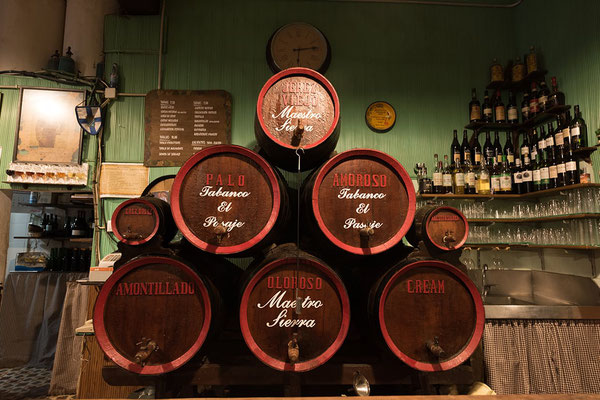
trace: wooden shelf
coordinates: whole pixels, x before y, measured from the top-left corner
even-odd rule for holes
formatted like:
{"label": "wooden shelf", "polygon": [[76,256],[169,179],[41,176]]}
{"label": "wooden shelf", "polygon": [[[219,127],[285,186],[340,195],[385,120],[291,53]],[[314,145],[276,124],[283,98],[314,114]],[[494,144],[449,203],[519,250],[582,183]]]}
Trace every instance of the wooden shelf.
{"label": "wooden shelf", "polygon": [[543,217],[527,218],[480,218],[466,219],[470,223],[509,223],[532,222],[545,222],[558,221],[580,219],[585,219],[600,218],[600,213],[585,213],[581,214],[577,214],[563,215]]}
{"label": "wooden shelf", "polygon": [[577,158],[582,159],[589,163],[591,163],[591,154],[596,151],[599,146],[600,145],[595,145],[595,146],[579,148],[575,150],[573,150],[573,153]]}
{"label": "wooden shelf", "polygon": [[549,245],[527,244],[519,244],[497,243],[465,243],[462,248],[498,248],[499,250],[518,249],[532,249],[545,248],[554,249],[577,250],[600,250],[600,246],[571,245]]}
{"label": "wooden shelf", "polygon": [[77,202],[70,204],[46,203],[30,203],[20,202],[19,205],[22,206],[37,208],[56,208],[66,210],[72,208],[90,208],[94,206],[92,204],[82,203]]}
{"label": "wooden shelf", "polygon": [[420,194],[416,197],[426,199],[434,199],[438,198],[443,199],[522,199],[542,197],[546,195],[558,194],[563,191],[583,188],[600,187],[600,184],[596,183],[589,183],[585,184],[577,184],[533,192],[525,194],[489,194],[491,195],[473,194],[458,195],[452,194]]}
{"label": "wooden shelf", "polygon": [[557,115],[564,113],[572,107],[569,105],[557,105],[537,115],[533,118],[527,120],[522,123],[498,123],[472,122],[465,126],[465,129],[480,131],[526,131],[544,123],[550,122],[555,120]]}
{"label": "wooden shelf", "polygon": [[89,237],[77,238],[79,237],[65,237],[43,236],[39,237],[27,236],[15,236],[14,239],[28,239],[45,240],[68,241],[76,243],[92,243],[93,238]]}

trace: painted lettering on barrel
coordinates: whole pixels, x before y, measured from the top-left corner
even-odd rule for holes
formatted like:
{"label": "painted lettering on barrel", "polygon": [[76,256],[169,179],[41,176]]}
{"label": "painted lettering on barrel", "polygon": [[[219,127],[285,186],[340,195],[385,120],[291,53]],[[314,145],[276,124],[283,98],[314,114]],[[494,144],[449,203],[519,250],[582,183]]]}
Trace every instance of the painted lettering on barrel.
{"label": "painted lettering on barrel", "polygon": [[205,184],[210,185],[227,186],[232,187],[234,186],[241,187],[245,186],[245,175],[238,175],[237,177],[231,174],[221,175],[223,174],[206,174]]}
{"label": "painted lettering on barrel", "polygon": [[151,209],[149,209],[142,207],[127,207],[123,210],[125,215],[146,215],[153,216],[153,213]]}
{"label": "painted lettering on barrel", "polygon": [[119,296],[137,296],[176,295],[195,295],[195,286],[193,282],[123,282],[118,284],[116,288],[113,290],[113,294]]}
{"label": "painted lettering on barrel", "polygon": [[267,288],[272,289],[293,289],[298,288],[304,290],[309,290],[313,289],[318,290],[322,289],[322,278],[303,277],[297,278],[298,277],[276,276],[269,276],[267,279]]}
{"label": "painted lettering on barrel", "polygon": [[372,187],[376,188],[381,187],[387,187],[387,176],[383,174],[377,174],[345,173],[341,174],[335,173],[333,178],[333,182],[332,186],[337,187]]}
{"label": "painted lettering on barrel", "polygon": [[445,294],[445,280],[438,280],[430,279],[432,280],[422,279],[416,279],[414,280],[407,280],[407,292],[411,294]]}
{"label": "painted lettering on barrel", "polygon": [[[285,300],[287,292],[286,290],[278,290],[266,303],[257,303],[256,307],[260,309],[279,309],[281,310],[278,315],[269,322],[264,323],[268,328],[281,327],[279,328],[299,327],[314,328],[316,325],[316,320],[309,318],[288,317],[288,309],[296,309],[297,305],[297,300]],[[317,309],[323,307],[323,301],[313,299],[309,296],[307,296],[302,299],[300,305],[303,310],[307,310],[311,308]]]}

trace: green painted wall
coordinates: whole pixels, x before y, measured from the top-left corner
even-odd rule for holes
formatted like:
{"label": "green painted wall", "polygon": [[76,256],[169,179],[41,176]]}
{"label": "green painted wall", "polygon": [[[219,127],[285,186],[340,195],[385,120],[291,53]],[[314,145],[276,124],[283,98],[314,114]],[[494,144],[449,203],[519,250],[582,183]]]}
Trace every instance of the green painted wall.
{"label": "green painted wall", "polygon": [[[526,52],[530,45],[535,45],[541,55],[544,65],[549,72],[548,84],[551,76],[556,76],[560,90],[566,94],[566,103],[573,105],[579,104],[588,128],[588,144],[596,144],[595,130],[600,127],[600,2],[585,0],[526,0],[517,10],[515,14],[516,37],[520,52]],[[600,152],[596,151],[592,157],[597,182],[600,162]]]}

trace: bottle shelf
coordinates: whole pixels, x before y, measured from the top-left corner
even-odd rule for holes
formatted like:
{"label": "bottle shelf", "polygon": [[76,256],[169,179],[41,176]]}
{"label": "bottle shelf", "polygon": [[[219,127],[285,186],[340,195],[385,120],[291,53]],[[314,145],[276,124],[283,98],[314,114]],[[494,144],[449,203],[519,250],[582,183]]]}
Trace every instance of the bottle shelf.
{"label": "bottle shelf", "polygon": [[600,213],[583,213],[581,214],[573,214],[552,216],[544,217],[522,218],[468,218],[467,221],[474,224],[499,223],[510,223],[533,222],[547,222],[568,220],[579,219],[595,219],[600,218]]}
{"label": "bottle shelf", "polygon": [[516,92],[521,92],[529,90],[532,82],[538,82],[545,78],[547,71],[545,70],[541,70],[537,71],[534,71],[528,74],[521,80],[516,82],[508,81],[500,81],[490,82],[485,88],[489,90],[494,90],[498,89],[503,90],[510,90]]}
{"label": "bottle shelf", "polygon": [[70,237],[48,236],[42,236],[38,237],[30,236],[15,236],[14,239],[27,239],[44,240],[48,240],[63,241],[61,242],[67,241],[75,243],[87,243],[91,244],[93,238],[89,237]]}
{"label": "bottle shelf", "polygon": [[577,158],[582,159],[589,163],[591,163],[591,154],[597,150],[597,149],[600,145],[594,145],[596,146],[586,147],[580,148],[573,150],[573,153]]}
{"label": "bottle shelf", "polygon": [[76,202],[69,204],[47,203],[35,203],[19,202],[18,205],[35,208],[54,208],[66,210],[69,209],[84,209],[92,208],[94,205],[81,202]]}
{"label": "bottle shelf", "polygon": [[468,248],[472,249],[481,248],[489,248],[501,250],[520,249],[536,249],[540,248],[572,250],[600,250],[600,246],[574,245],[544,245],[521,243],[517,244],[513,243],[466,243],[463,245],[463,249]]}
{"label": "bottle shelf", "polygon": [[443,199],[522,199],[542,197],[546,195],[558,194],[559,193],[566,190],[570,190],[595,187],[600,187],[600,184],[596,183],[587,183],[583,184],[577,184],[544,190],[523,194],[491,194],[487,195],[481,194],[420,194],[417,197],[424,199],[434,199],[438,198]]}
{"label": "bottle shelf", "polygon": [[572,107],[569,105],[558,105],[550,108],[527,120],[522,123],[498,123],[472,122],[465,126],[465,129],[468,129],[478,131],[526,131],[542,124],[550,122],[555,120],[557,115],[564,113]]}

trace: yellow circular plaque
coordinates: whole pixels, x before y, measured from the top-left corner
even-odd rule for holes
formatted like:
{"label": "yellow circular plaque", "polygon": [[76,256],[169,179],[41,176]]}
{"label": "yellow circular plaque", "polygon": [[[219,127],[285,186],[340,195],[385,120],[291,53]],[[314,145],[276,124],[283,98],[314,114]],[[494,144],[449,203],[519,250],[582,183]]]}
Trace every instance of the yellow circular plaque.
{"label": "yellow circular plaque", "polygon": [[378,101],[370,104],[366,111],[365,118],[367,126],[372,130],[376,132],[387,132],[394,126],[396,119],[396,114],[394,109],[391,104],[383,101]]}

